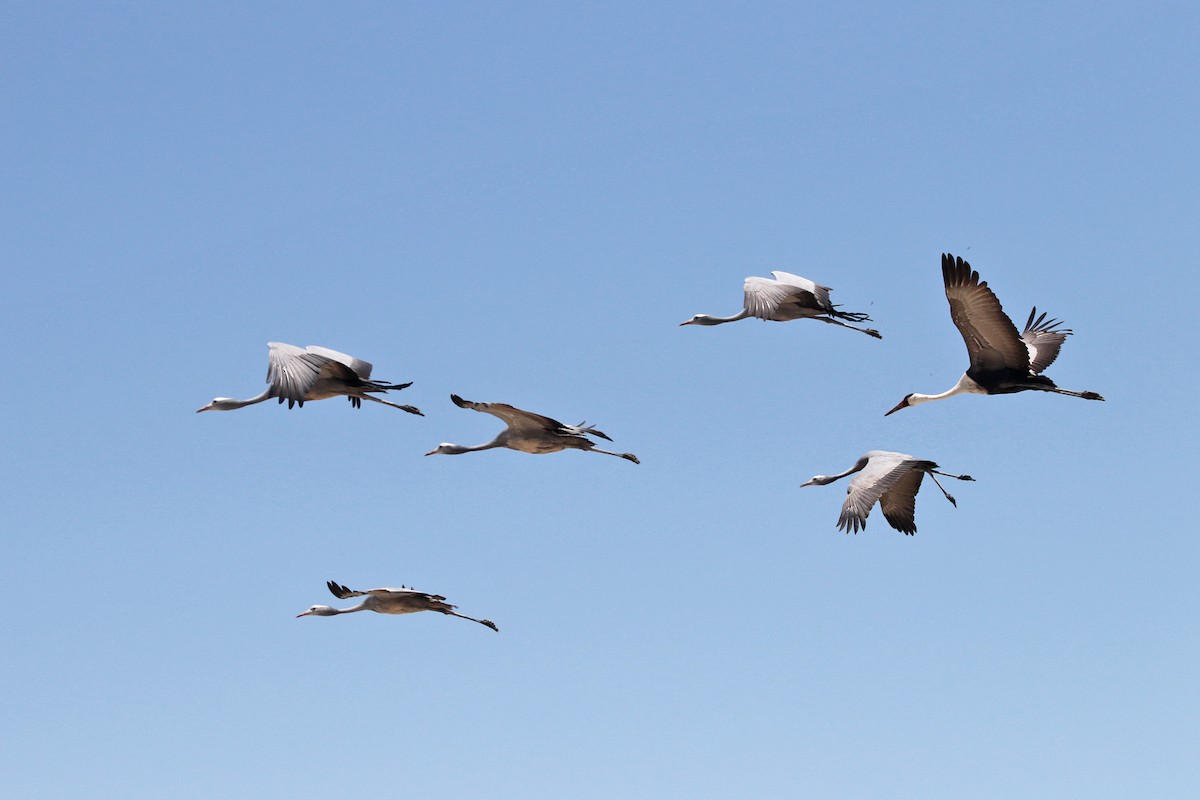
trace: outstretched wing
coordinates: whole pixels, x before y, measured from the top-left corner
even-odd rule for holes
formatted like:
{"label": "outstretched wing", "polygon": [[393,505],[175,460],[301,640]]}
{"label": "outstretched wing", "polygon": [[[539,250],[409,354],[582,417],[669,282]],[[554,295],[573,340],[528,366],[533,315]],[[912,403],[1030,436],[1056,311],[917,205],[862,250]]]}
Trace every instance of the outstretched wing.
{"label": "outstretched wing", "polygon": [[837,527],[843,531],[856,533],[860,530],[865,530],[867,518],[874,504],[900,481],[909,470],[913,459],[903,454],[886,452],[871,453],[867,465],[850,482]]}
{"label": "outstretched wing", "polygon": [[972,369],[987,371],[1014,369],[1026,372],[1030,368],[1028,351],[1011,320],[1004,312],[994,293],[964,259],[946,254],[942,254],[942,268],[946,295],[950,305],[952,320],[961,333],[967,348]]}
{"label": "outstretched wing", "polygon": [[423,600],[435,602],[445,601],[445,597],[415,590],[407,587],[391,588],[375,588],[363,591],[349,589],[349,588],[332,581],[327,581],[327,586],[332,594],[340,599],[345,599],[370,595],[381,597],[410,597],[414,600]]}
{"label": "outstretched wing", "polygon": [[350,368],[360,379],[365,380],[369,379],[373,368],[373,364],[343,353],[319,346],[309,346],[304,349],[310,353],[342,364]]}
{"label": "outstretched wing", "polygon": [[880,506],[885,518],[892,527],[905,534],[912,535],[916,533],[915,514],[915,499],[924,476],[924,471],[911,467],[906,470],[899,470],[899,477],[880,497]]}
{"label": "outstretched wing", "polygon": [[1063,323],[1057,319],[1046,320],[1046,313],[1042,313],[1035,322],[1036,306],[1031,312],[1021,336],[1029,354],[1030,370],[1033,374],[1039,374],[1054,362],[1066,337],[1072,334],[1072,330],[1060,328]]}
{"label": "outstretched wing", "polygon": [[507,404],[495,403],[486,403],[467,401],[455,394],[451,394],[451,399],[457,406],[493,415],[505,422],[507,426],[515,430],[543,430],[555,433],[570,433],[572,426],[568,426],[554,419],[519,409]]}
{"label": "outstretched wing", "polygon": [[832,310],[833,306],[830,299],[831,288],[816,283],[804,277],[781,271],[773,271],[772,274],[779,283],[796,289],[812,296],[820,307],[826,310]]}
{"label": "outstretched wing", "polygon": [[[813,291],[824,289],[803,278],[780,272],[772,272],[777,278],[781,276],[801,282],[801,284],[752,276],[746,278],[744,284],[744,307],[747,314],[765,320],[773,320],[783,305],[789,303],[796,303],[808,307],[814,307],[822,301]],[[825,290],[825,302],[828,302],[828,290]]]}
{"label": "outstretched wing", "polygon": [[367,592],[352,590],[333,581],[327,581],[327,587],[334,596],[340,599],[345,599],[354,597],[365,596]]}
{"label": "outstretched wing", "polygon": [[328,358],[293,345],[277,342],[269,342],[269,359],[267,381],[272,386],[272,395],[289,401],[289,407],[296,402],[302,403],[307,393],[320,377],[322,367],[331,362]]}

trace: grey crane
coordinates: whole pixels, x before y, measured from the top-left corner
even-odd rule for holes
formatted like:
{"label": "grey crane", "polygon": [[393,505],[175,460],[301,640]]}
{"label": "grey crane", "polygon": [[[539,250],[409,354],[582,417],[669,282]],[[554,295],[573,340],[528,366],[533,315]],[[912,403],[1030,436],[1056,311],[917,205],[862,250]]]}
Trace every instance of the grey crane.
{"label": "grey crane", "polygon": [[1056,319],[1047,320],[1045,312],[1038,316],[1036,306],[1032,309],[1023,331],[1019,333],[993,292],[964,259],[943,253],[942,268],[945,290],[953,321],[963,338],[968,351],[970,366],[954,387],[939,394],[910,393],[884,416],[912,406],[961,394],[1004,394],[1030,390],[1049,392],[1091,400],[1105,400],[1094,391],[1074,391],[1061,388],[1041,373],[1055,361],[1065,339],[1074,332],[1060,327],[1062,323]]}
{"label": "grey crane", "polygon": [[887,522],[894,528],[908,535],[916,534],[915,500],[924,475],[928,474],[950,502],[956,506],[956,501],[937,480],[937,475],[968,481],[975,481],[969,475],[954,475],[938,470],[938,464],[898,452],[876,450],[865,453],[851,468],[832,476],[817,475],[801,486],[826,485],[854,473],[860,473],[851,480],[838,522],[839,530],[857,533],[860,529],[865,530],[867,518],[873,505],[878,501]]}
{"label": "grey crane", "polygon": [[274,398],[280,403],[287,401],[289,409],[296,405],[302,406],[305,402],[346,395],[353,407],[358,408],[364,399],[423,416],[422,412],[414,406],[394,404],[371,394],[404,389],[412,383],[394,384],[370,380],[372,364],[337,351],[317,346],[299,347],[281,342],[269,342],[267,382],[270,386],[260,394],[247,400],[218,397],[196,412],[215,410],[226,411],[240,408]]}
{"label": "grey crane", "polygon": [[882,339],[881,333],[873,329],[858,327],[842,321],[857,322],[872,321],[866,313],[840,311],[829,299],[831,289],[800,276],[780,271],[772,271],[773,279],[751,276],[744,280],[744,306],[742,312],[728,317],[721,317],[699,314],[680,324],[710,326],[731,322],[750,317],[771,321],[788,321],[798,319],[814,319],[860,331],[872,337]]}
{"label": "grey crane", "polygon": [[607,435],[582,421],[578,426],[567,425],[548,417],[519,409],[507,404],[466,401],[453,393],[450,398],[457,406],[493,415],[505,422],[507,427],[493,441],[473,446],[465,446],[449,443],[442,443],[424,455],[445,454],[459,454],[502,447],[533,454],[542,454],[574,449],[612,455],[640,464],[639,459],[633,453],[617,453],[598,448],[587,436],[593,436],[612,441]]}
{"label": "grey crane", "polygon": [[307,616],[330,616],[367,610],[385,614],[404,614],[425,611],[432,611],[473,621],[497,631],[498,627],[491,620],[474,618],[455,612],[456,606],[446,603],[446,597],[422,592],[408,587],[392,588],[377,588],[364,591],[353,590],[329,580],[327,586],[332,594],[341,599],[365,597],[358,606],[342,609],[316,604],[300,614],[296,618]]}

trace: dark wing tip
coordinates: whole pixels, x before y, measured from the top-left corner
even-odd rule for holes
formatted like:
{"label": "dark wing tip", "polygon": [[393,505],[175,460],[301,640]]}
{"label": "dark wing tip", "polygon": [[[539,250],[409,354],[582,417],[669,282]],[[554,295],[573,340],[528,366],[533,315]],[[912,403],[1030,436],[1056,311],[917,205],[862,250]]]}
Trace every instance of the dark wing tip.
{"label": "dark wing tip", "polygon": [[945,287],[977,285],[986,286],[986,282],[980,282],[978,273],[972,269],[970,264],[960,257],[953,256],[947,253],[942,253],[942,267]]}
{"label": "dark wing tip", "polygon": [[340,599],[344,599],[351,594],[351,590],[332,581],[327,581],[327,587],[332,594]]}
{"label": "dark wing tip", "polygon": [[464,408],[469,408],[468,402],[456,394],[451,394],[451,399],[453,403],[459,407]]}
{"label": "dark wing tip", "polygon": [[1031,312],[1023,330],[1023,334],[1027,333],[1040,334],[1038,333],[1059,334],[1065,336],[1074,334],[1072,330],[1061,328],[1064,323],[1056,318],[1047,320],[1048,313],[1044,312],[1038,315],[1036,305]]}

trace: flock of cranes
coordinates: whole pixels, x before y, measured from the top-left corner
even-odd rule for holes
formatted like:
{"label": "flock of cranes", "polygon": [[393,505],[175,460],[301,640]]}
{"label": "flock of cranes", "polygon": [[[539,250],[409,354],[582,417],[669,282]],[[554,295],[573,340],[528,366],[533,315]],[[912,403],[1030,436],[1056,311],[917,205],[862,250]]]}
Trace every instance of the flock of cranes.
{"label": "flock of cranes", "polygon": [[[942,254],[942,273],[952,318],[968,350],[969,368],[954,386],[939,394],[908,393],[886,416],[908,407],[961,394],[1003,394],[1034,390],[1091,400],[1104,400],[1097,392],[1061,389],[1042,372],[1054,362],[1071,330],[1034,308],[1020,333],[992,291],[963,258]],[[411,386],[371,380],[372,364],[322,346],[299,347],[272,341],[269,345],[267,390],[248,400],[219,397],[196,411],[237,409],[273,398],[292,406],[343,395],[358,409],[364,399],[423,416],[419,409],[374,396]],[[916,534],[915,501],[924,476],[928,474],[952,505],[958,505],[937,479],[937,475],[970,482],[974,478],[940,471],[935,462],[896,452],[872,450],[860,457],[850,468],[833,476],[816,475],[801,487],[828,484],[853,474],[836,527],[845,532],[864,530],[871,510],[878,502],[887,523],[904,534]],[[724,318],[699,313],[680,325],[712,326],[752,317],[769,321],[818,320],[882,338],[878,331],[852,324],[872,321],[866,313],[841,311],[830,300],[831,289],[797,275],[776,271],[773,278],[747,277],[744,283],[743,311]],[[639,464],[637,455],[600,449],[588,436],[611,441],[607,435],[584,422],[574,426],[505,404],[473,402],[451,394],[454,405],[495,416],[507,425],[492,441],[472,446],[443,443],[424,455],[459,454],[502,447],[536,455],[572,449],[611,455]],[[458,614],[445,598],[404,587],[355,591],[329,580],[328,589],[338,598],[365,597],[359,605],[344,610],[316,604],[298,616],[329,616],[366,610],[395,615],[429,610],[473,621],[498,631],[494,622]]]}

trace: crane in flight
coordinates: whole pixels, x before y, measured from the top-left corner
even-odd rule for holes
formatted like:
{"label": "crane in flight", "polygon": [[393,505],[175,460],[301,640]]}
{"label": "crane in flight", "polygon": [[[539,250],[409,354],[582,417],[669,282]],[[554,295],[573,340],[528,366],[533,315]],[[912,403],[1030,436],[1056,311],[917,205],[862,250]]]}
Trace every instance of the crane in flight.
{"label": "crane in flight", "polygon": [[970,366],[954,387],[939,394],[910,393],[884,416],[912,406],[961,394],[1004,394],[1030,390],[1050,392],[1090,400],[1105,400],[1094,391],[1074,391],[1061,388],[1041,373],[1055,361],[1070,329],[1062,329],[1060,320],[1049,320],[1034,307],[1021,334],[1004,311],[994,293],[964,259],[943,253],[942,268],[945,290],[953,321],[963,338],[968,351]]}
{"label": "crane in flight", "polygon": [[769,321],[788,321],[798,319],[814,319],[860,331],[880,340],[881,334],[873,329],[859,327],[847,323],[872,321],[866,313],[840,311],[829,299],[831,289],[800,276],[780,271],[772,271],[774,279],[750,276],[744,280],[744,308],[737,314],[726,317],[698,314],[679,325],[692,325],[711,326],[753,317]]}
{"label": "crane in flight", "polygon": [[434,611],[476,622],[498,632],[498,628],[492,620],[474,618],[455,612],[456,606],[446,603],[446,597],[418,591],[409,587],[391,588],[377,588],[364,591],[353,590],[329,580],[327,586],[332,594],[341,599],[360,597],[365,598],[359,605],[343,609],[322,605],[315,605],[300,614],[296,618],[307,616],[330,616],[367,610],[385,614],[404,614],[425,611]]}
{"label": "crane in flight", "polygon": [[372,364],[337,351],[317,346],[299,347],[281,342],[269,342],[267,388],[260,394],[247,400],[219,397],[196,411],[197,413],[213,410],[226,411],[240,408],[274,398],[280,403],[287,401],[289,409],[296,405],[302,406],[305,402],[346,395],[353,407],[358,408],[364,399],[423,416],[422,412],[414,406],[396,404],[372,395],[407,388],[412,383],[394,384],[371,380]]}
{"label": "crane in flight", "polygon": [[833,476],[817,475],[800,486],[826,485],[854,473],[858,473],[850,482],[838,522],[838,528],[843,531],[857,533],[860,529],[865,530],[867,517],[875,503],[879,502],[885,518],[892,527],[908,535],[916,534],[915,500],[924,475],[928,474],[950,502],[956,507],[956,501],[937,480],[937,475],[965,481],[975,481],[972,477],[965,475],[954,475],[938,470],[938,463],[897,452],[876,450],[865,453],[851,468]]}
{"label": "crane in flight", "polygon": [[519,409],[507,404],[466,401],[453,393],[450,398],[456,406],[494,415],[508,426],[492,441],[474,446],[465,446],[449,443],[442,443],[424,455],[445,454],[459,454],[502,447],[534,454],[543,454],[573,449],[612,455],[640,464],[639,460],[633,453],[617,453],[598,448],[587,436],[593,436],[612,441],[607,435],[582,421],[578,426],[567,425],[548,417]]}

